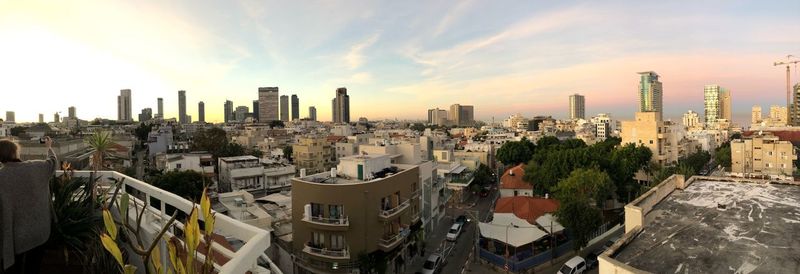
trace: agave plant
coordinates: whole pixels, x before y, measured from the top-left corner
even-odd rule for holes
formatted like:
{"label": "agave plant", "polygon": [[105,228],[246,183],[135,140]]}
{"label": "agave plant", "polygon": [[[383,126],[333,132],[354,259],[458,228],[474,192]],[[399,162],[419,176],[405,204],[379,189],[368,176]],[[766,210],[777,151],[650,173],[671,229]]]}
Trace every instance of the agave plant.
{"label": "agave plant", "polygon": [[103,167],[105,158],[109,151],[112,145],[111,132],[107,131],[97,131],[91,135],[86,138],[85,141],[94,151],[91,164],[94,171],[96,171]]}

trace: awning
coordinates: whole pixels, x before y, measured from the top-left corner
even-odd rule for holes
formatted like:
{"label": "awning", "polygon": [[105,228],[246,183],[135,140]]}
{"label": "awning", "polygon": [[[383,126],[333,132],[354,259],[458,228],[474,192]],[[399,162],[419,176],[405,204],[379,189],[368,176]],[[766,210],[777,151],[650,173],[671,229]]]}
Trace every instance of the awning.
{"label": "awning", "polygon": [[[550,233],[556,233],[560,232],[564,230],[564,228],[561,224],[557,222],[555,216],[549,213],[543,215],[536,219],[536,223],[545,229],[545,231],[549,232]],[[552,226],[552,231],[550,231],[551,229],[551,224]]]}
{"label": "awning", "polygon": [[455,168],[451,171],[448,173],[455,174],[459,174],[465,170],[466,168],[466,166],[462,166],[464,165],[460,166],[459,166]]}
{"label": "awning", "polygon": [[479,223],[480,232],[482,237],[489,238],[517,247],[532,243],[544,237],[549,234],[529,223],[526,220],[518,218],[511,213],[495,213],[492,222],[488,223]]}

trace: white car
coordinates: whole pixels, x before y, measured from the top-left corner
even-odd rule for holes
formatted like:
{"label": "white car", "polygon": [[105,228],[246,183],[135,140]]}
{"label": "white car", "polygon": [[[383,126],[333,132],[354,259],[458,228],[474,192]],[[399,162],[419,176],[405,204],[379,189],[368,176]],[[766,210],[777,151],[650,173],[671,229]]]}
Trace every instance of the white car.
{"label": "white car", "polygon": [[587,271],[586,261],[580,256],[575,256],[568,261],[559,269],[558,274],[581,274]]}
{"label": "white car", "polygon": [[462,224],[458,223],[456,223],[452,225],[446,236],[446,239],[450,241],[456,241],[461,232],[462,226]]}
{"label": "white car", "polygon": [[425,274],[432,274],[436,273],[439,269],[442,263],[442,261],[441,256],[437,254],[433,254],[428,257],[423,266],[422,273]]}

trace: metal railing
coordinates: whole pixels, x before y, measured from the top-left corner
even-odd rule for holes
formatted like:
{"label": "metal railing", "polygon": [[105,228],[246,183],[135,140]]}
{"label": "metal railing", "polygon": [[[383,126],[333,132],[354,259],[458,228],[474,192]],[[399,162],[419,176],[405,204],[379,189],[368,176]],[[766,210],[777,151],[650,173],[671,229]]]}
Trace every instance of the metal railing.
{"label": "metal railing", "polygon": [[317,223],[336,225],[349,225],[349,220],[347,216],[346,216],[339,218],[333,218],[327,217],[329,218],[315,216],[311,216],[310,221]]}
{"label": "metal railing", "polygon": [[[167,205],[188,215],[193,209],[200,210],[198,205],[169,192],[120,173],[112,171],[101,171],[93,174],[99,179],[98,183],[107,184],[113,180],[122,180],[120,193],[128,192],[130,198],[128,218],[135,222],[137,210],[145,210],[142,226],[147,228],[160,229],[163,223],[171,217],[167,213]],[[215,271],[220,274],[241,273],[257,269],[259,260],[270,245],[269,232],[244,223],[222,214],[216,214],[214,233],[230,239],[235,239],[245,243],[237,250],[229,250],[218,244],[211,248],[229,260],[220,266],[215,259],[214,266]],[[173,232],[185,230],[182,223],[176,222],[159,244],[162,250],[166,250],[166,239],[179,233]],[[90,177],[93,172],[87,171],[75,171],[74,177]],[[167,252],[161,251],[161,261],[166,265],[168,261]],[[206,257],[199,253],[198,260],[204,261]],[[152,199],[157,199],[161,203],[151,204]],[[274,273],[281,273],[279,269],[270,269]],[[121,195],[117,195],[117,199],[121,199]],[[144,229],[141,233],[149,233]],[[179,235],[177,240],[182,240]],[[203,220],[202,215],[198,219]]]}
{"label": "metal railing", "polygon": [[380,239],[380,243],[385,246],[390,246],[394,244],[403,239],[403,237],[404,237],[402,233],[398,233],[394,235],[384,236]]}
{"label": "metal railing", "polygon": [[325,256],[335,258],[350,258],[349,250],[346,248],[337,250],[333,249],[323,248],[312,247],[307,244],[305,244],[303,251],[307,253]]}
{"label": "metal railing", "polygon": [[396,213],[401,211],[409,207],[411,202],[407,199],[403,201],[403,202],[392,208],[384,209],[383,208],[379,214],[379,215],[386,218],[390,217]]}

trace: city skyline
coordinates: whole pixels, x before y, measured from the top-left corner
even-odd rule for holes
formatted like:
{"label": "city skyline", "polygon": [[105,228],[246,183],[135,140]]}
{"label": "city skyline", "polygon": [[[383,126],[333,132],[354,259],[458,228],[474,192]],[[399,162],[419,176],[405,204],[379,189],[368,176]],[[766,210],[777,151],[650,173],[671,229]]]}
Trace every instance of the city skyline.
{"label": "city skyline", "polygon": [[[517,112],[529,117],[540,113],[566,119],[566,95],[579,93],[587,97],[586,116],[608,112],[616,118],[630,118],[637,109],[637,71],[656,71],[661,77],[665,119],[678,120],[686,110],[703,111],[703,86],[716,83],[732,90],[734,121],[742,124],[749,120],[751,105],[785,105],[785,68],[772,66],[772,62],[785,60],[785,54],[800,54],[800,38],[791,35],[797,1],[776,2],[766,6],[757,2],[693,3],[690,7],[680,3],[520,3],[503,5],[474,1],[425,5],[362,3],[285,4],[241,2],[199,6],[189,2],[163,3],[88,2],[77,4],[28,1],[0,3],[0,73],[15,76],[0,84],[0,90],[15,92],[14,100],[0,101],[0,111],[14,111],[18,122],[36,121],[40,112],[49,115],[73,105],[81,109],[79,119],[116,118],[115,98],[121,89],[131,89],[133,112],[146,108],[157,109],[156,98],[165,98],[164,117],[178,117],[177,90],[188,90],[187,113],[197,113],[197,101],[207,102],[206,121],[221,122],[226,98],[238,105],[248,105],[258,98],[257,87],[278,86],[286,95],[295,94],[304,99],[299,109],[317,106],[319,120],[331,120],[330,95],[337,87],[346,87],[353,98],[351,120],[366,116],[372,120],[391,118],[425,120],[424,113],[430,106],[457,103],[476,106],[475,119],[500,121]],[[312,20],[296,24],[280,23],[304,13]],[[230,18],[215,14],[220,8],[229,12]],[[660,20],[646,20],[657,10]],[[800,79],[793,67],[792,84]],[[335,19],[328,18],[331,9],[338,11]],[[469,19],[476,16],[486,19],[479,22]]]}

